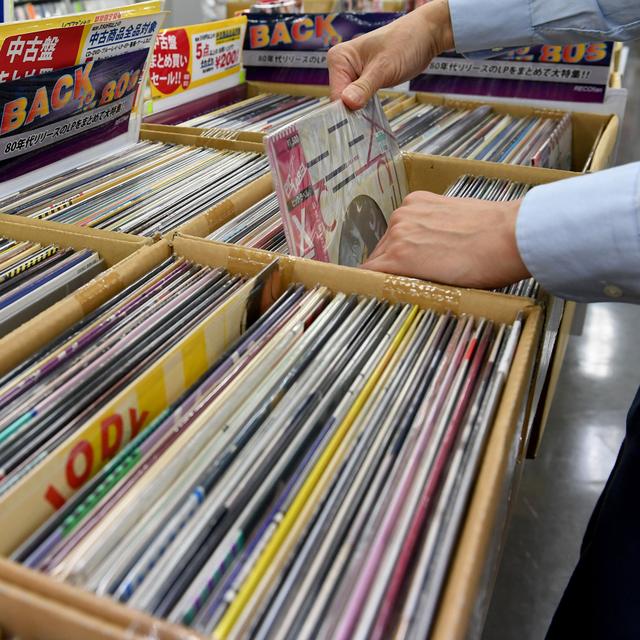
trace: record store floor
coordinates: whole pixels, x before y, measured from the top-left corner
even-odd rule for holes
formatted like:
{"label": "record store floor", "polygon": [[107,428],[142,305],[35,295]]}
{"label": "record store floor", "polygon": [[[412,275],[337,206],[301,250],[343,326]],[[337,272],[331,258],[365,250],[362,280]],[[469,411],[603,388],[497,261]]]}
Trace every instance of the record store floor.
{"label": "record store floor", "polygon": [[[514,505],[500,569],[482,640],[541,640],[545,635],[548,625],[577,559],[579,547],[588,519],[612,467],[623,437],[626,412],[640,383],[640,344],[637,339],[640,322],[640,306],[621,304],[595,304],[587,307],[582,334],[571,337],[557,392],[538,459],[526,462],[518,496]],[[618,163],[640,160],[640,44],[632,49],[623,84],[629,89],[629,99],[618,157]]]}

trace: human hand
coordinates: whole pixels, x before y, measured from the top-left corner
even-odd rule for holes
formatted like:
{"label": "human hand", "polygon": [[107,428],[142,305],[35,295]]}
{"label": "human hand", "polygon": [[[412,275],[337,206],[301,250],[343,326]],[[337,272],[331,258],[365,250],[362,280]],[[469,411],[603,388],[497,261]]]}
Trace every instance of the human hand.
{"label": "human hand", "polygon": [[521,258],[516,241],[516,221],[521,201],[496,202],[467,198],[453,198],[417,191],[406,197],[400,208],[393,213],[386,233],[362,267],[368,269],[394,274],[410,276],[452,285],[480,288],[501,287],[531,277]]}
{"label": "human hand", "polygon": [[453,34],[447,0],[433,0],[395,21],[370,33],[332,47],[328,54],[328,62],[332,100],[342,99],[348,108],[357,109],[364,107],[378,89],[393,86],[412,78],[425,69],[431,59],[446,49],[453,48]]}

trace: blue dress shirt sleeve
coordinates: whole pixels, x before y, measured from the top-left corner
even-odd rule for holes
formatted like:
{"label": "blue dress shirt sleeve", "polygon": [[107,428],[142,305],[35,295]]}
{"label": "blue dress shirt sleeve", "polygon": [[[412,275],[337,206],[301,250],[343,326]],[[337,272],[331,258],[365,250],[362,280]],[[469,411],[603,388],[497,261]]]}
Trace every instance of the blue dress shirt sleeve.
{"label": "blue dress shirt sleeve", "polygon": [[594,301],[607,301],[640,302],[640,161],[620,167],[536,187],[527,194],[521,206],[516,227],[517,242],[522,259],[529,270],[545,289],[561,297],[587,302]]}
{"label": "blue dress shirt sleeve", "polygon": [[456,50],[463,53],[502,47],[524,46],[549,43],[556,44],[588,42],[608,40],[628,40],[640,38],[640,0],[449,0],[449,4]]}

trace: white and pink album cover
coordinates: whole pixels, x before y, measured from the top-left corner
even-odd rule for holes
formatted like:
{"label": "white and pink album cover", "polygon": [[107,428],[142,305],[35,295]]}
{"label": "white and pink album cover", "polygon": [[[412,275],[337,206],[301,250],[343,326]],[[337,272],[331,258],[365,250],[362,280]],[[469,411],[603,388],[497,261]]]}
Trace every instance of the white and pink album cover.
{"label": "white and pink album cover", "polygon": [[373,250],[387,228],[388,220],[395,209],[399,207],[408,191],[405,171],[401,153],[377,96],[364,108],[358,111],[350,111],[339,101],[323,107],[268,135],[265,141],[289,248],[292,255],[352,266],[360,265]]}

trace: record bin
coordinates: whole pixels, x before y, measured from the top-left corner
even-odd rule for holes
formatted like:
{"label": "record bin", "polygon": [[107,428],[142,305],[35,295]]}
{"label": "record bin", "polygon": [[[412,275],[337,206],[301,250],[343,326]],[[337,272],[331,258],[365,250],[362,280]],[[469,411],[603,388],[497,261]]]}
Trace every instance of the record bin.
{"label": "record bin", "polygon": [[[274,265],[271,254],[179,235],[174,236],[172,250],[166,240],[145,247],[116,267],[123,281],[149,269],[173,252],[201,264],[224,267],[233,273],[260,274],[268,265],[279,274],[281,291],[289,283],[301,283],[310,287],[322,283],[333,291],[364,294],[388,300],[416,303],[422,307],[477,315],[501,322],[511,322],[520,311],[525,315],[524,328],[485,450],[445,586],[433,638],[463,638],[476,616],[486,605],[498,559],[510,498],[522,466],[517,457],[522,445],[525,409],[543,321],[541,308],[528,299],[430,284],[422,281],[290,257],[280,257]],[[106,638],[201,638],[197,633],[167,623],[20,566],[3,558],[0,562],[0,628],[26,640],[39,637],[46,631],[48,638],[95,640]],[[37,505],[40,492],[55,475],[55,468],[64,462],[62,455],[78,438],[74,438],[0,500],[0,528],[2,532],[2,555],[8,555],[17,542],[52,511]],[[206,349],[209,359],[240,332],[248,294],[253,287],[250,281],[236,296],[210,317],[168,356],[175,359],[170,365],[166,357],[156,364],[147,381],[173,366],[206,368],[208,364],[202,358],[188,362],[190,345],[203,346],[201,329],[218,338],[215,347]],[[113,404],[123,406],[119,398]]]}
{"label": "record bin", "polygon": [[117,278],[115,266],[120,264],[142,247],[150,243],[150,239],[119,233],[4,214],[0,214],[0,235],[17,240],[27,240],[76,249],[89,249],[97,251],[104,260],[108,269],[99,275],[96,279],[47,309],[0,340],[0,375],[5,373],[18,363],[47,343],[56,335],[98,306],[113,292],[113,287]]}
{"label": "record bin", "polygon": [[[550,375],[557,379],[563,362],[574,307],[572,303],[544,294],[541,301],[545,309],[546,320],[543,340],[540,347],[538,364],[530,395],[527,417],[528,433],[534,433],[531,441],[523,442],[523,450],[533,457],[537,453],[555,391],[555,386],[549,384]],[[404,153],[405,165],[410,190],[426,190],[441,194],[461,176],[466,174],[496,178],[503,178],[535,185],[575,176],[572,172],[444,157]],[[240,190],[230,198],[178,228],[180,233],[204,238],[218,228],[266,196],[272,189],[269,174]],[[173,131],[148,130],[141,133],[141,138],[158,141],[208,146],[231,145],[237,150],[254,151],[256,143],[213,139],[205,137],[199,138]],[[531,429],[535,421],[536,427]]]}
{"label": "record bin", "polygon": [[[619,118],[615,115],[603,115],[576,111],[571,113],[572,129],[572,170],[577,172],[602,170],[612,165],[619,131]],[[412,107],[417,103],[447,106],[462,108],[473,108],[483,105],[491,105],[495,112],[519,117],[540,116],[561,117],[564,112],[517,104],[496,102],[488,100],[463,100],[430,93],[410,93],[400,106],[393,106],[386,110],[388,116],[395,115]],[[272,93],[296,96],[327,96],[330,88],[324,86],[248,81],[246,85],[246,97],[250,98],[262,93]],[[228,132],[228,137],[249,142],[261,142],[265,134],[257,132],[241,131]],[[172,125],[142,124],[142,132],[159,131],[170,132]],[[195,127],[178,127],[186,133],[197,136],[205,134],[206,129]],[[389,91],[387,95],[398,96],[398,92]],[[223,112],[225,108],[218,110]]]}
{"label": "record bin", "polygon": [[[557,386],[551,383],[552,378],[557,382],[563,363],[576,304],[546,295],[543,300],[546,309],[545,338],[540,350],[539,370],[535,378],[538,382],[531,393],[527,423],[530,429],[531,439],[525,446],[526,454],[533,459],[538,453]],[[441,194],[459,177],[466,174],[509,179],[535,185],[577,175],[573,172],[446,157],[404,153],[410,190],[426,190]],[[269,194],[273,189],[270,175],[266,175],[241,189],[224,201],[178,228],[183,234],[205,237]],[[245,151],[264,151],[262,143],[240,139],[229,140],[193,135],[182,127],[157,126],[142,128],[140,137],[144,140]],[[585,116],[587,121],[603,120],[605,135],[600,136],[601,144],[597,145],[598,152],[593,154],[593,158],[606,158],[606,162],[611,160],[618,129],[617,116],[606,117],[589,114],[573,114],[575,123],[575,116]],[[532,111],[528,108],[520,107],[525,111]],[[319,92],[323,87],[315,87]],[[169,238],[176,232],[170,232]]]}

